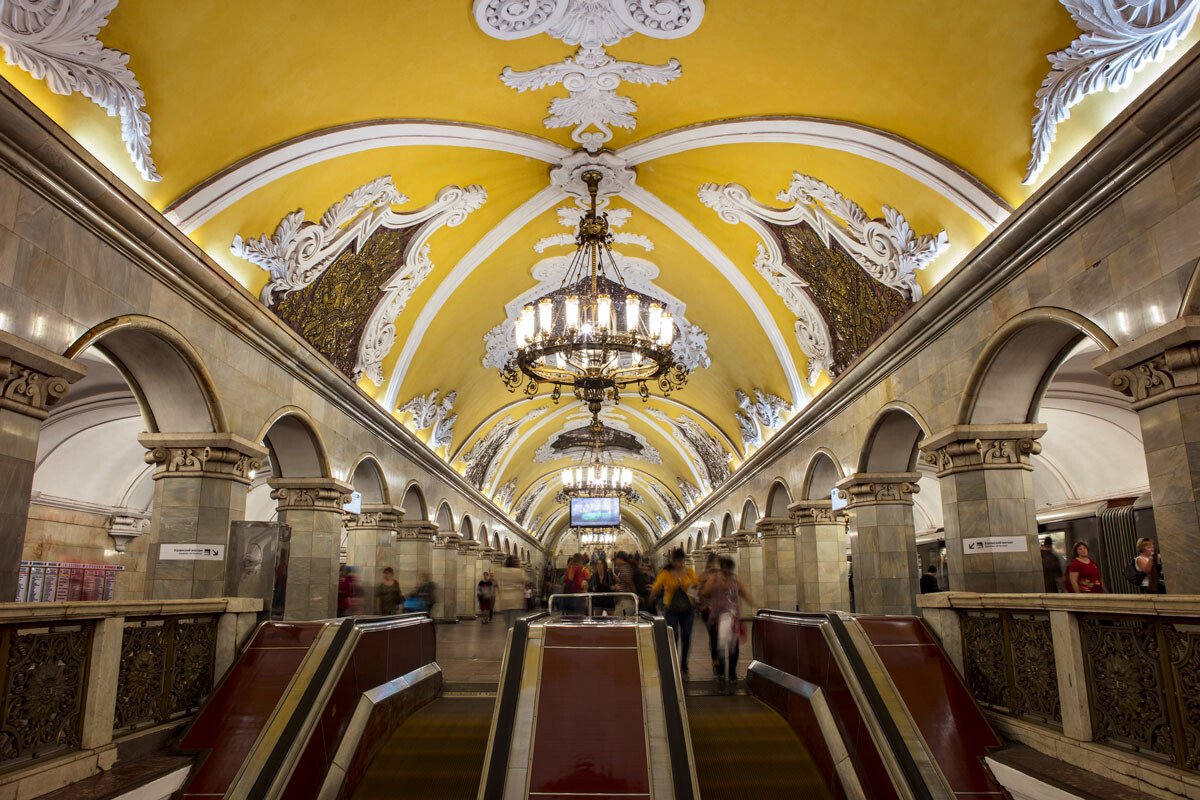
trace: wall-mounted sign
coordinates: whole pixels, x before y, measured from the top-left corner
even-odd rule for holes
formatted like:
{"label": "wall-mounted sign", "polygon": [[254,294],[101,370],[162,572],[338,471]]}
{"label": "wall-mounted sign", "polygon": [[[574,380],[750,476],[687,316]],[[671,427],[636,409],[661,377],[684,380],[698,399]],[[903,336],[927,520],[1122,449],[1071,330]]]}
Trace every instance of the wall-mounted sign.
{"label": "wall-mounted sign", "polygon": [[125,570],[124,565],[91,564],[70,562],[22,561],[19,568],[16,602],[63,602],[112,600],[114,596],[116,573]]}
{"label": "wall-mounted sign", "polygon": [[159,560],[190,560],[223,561],[225,545],[209,544],[178,544],[162,543],[160,547]]}
{"label": "wall-mounted sign", "polygon": [[963,540],[963,554],[1000,553],[1015,553],[1028,551],[1027,536],[996,536],[994,537],[972,538]]}

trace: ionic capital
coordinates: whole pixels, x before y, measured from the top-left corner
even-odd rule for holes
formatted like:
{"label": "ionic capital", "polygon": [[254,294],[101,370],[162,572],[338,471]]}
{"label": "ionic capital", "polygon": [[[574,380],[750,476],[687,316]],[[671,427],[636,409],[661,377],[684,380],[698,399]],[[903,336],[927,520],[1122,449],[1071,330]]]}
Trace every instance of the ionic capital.
{"label": "ionic capital", "polygon": [[438,525],[427,520],[399,521],[395,527],[398,533],[397,540],[417,540],[432,541],[439,531]]}
{"label": "ionic capital", "polygon": [[381,529],[394,530],[403,518],[404,512],[401,507],[390,504],[362,504],[358,514],[352,515],[352,519],[347,522],[347,527],[353,529]]}
{"label": "ionic capital", "polygon": [[252,472],[259,468],[268,451],[263,447],[234,434],[219,432],[202,432],[198,433],[142,433],[137,438],[147,450],[145,462],[159,466],[152,478],[156,480],[174,477],[208,477],[235,481],[249,485],[252,479]]}
{"label": "ionic capital", "polygon": [[913,505],[912,496],[920,490],[917,484],[921,474],[913,471],[903,473],[860,473],[847,477],[837,484],[836,488],[848,496],[847,509],[871,505],[896,504]]}
{"label": "ionic capital", "polygon": [[1012,424],[955,425],[921,442],[921,448],[925,461],[935,466],[939,478],[956,473],[992,469],[1017,469],[1032,470],[1031,457],[1041,452],[1041,445],[1036,441],[1048,430],[1044,424]]}
{"label": "ionic capital", "polygon": [[1200,393],[1200,316],[1184,316],[1171,321],[1144,335],[1093,360],[1092,366],[1107,377],[1111,388],[1128,396],[1134,409],[1138,410],[1181,396]]}
{"label": "ionic capital", "polygon": [[833,509],[831,500],[801,500],[788,505],[788,510],[794,525],[836,524],[847,525],[850,517],[845,508]]}
{"label": "ionic capital", "polygon": [[353,487],[346,482],[330,478],[270,478],[267,484],[272,488],[271,498],[278,501],[278,509],[282,512],[290,509],[332,511],[341,513],[345,504],[351,500]]}
{"label": "ionic capital", "polygon": [[70,385],[86,375],[86,367],[38,345],[4,331],[0,331],[0,409],[11,411],[40,420],[48,418],[50,407],[66,395]]}

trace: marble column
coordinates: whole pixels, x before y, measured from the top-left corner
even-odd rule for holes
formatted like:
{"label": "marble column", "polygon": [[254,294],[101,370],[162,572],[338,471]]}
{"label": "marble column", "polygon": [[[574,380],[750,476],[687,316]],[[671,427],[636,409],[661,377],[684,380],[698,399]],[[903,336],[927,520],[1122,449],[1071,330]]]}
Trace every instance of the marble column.
{"label": "marble column", "polygon": [[433,563],[432,574],[436,589],[436,600],[430,616],[436,620],[447,622],[457,622],[459,558],[459,547],[462,540],[455,532],[439,534],[433,545],[432,557]]}
{"label": "marble column", "polygon": [[849,566],[846,557],[848,513],[845,509],[833,509],[831,499],[799,501],[788,506],[794,526],[796,542],[797,601],[802,612],[850,611],[850,599],[848,582]]}
{"label": "marble column", "polygon": [[1036,593],[1044,589],[1033,490],[1031,457],[1042,450],[1037,440],[1047,429],[1043,424],[956,425],[920,443],[926,460],[937,468],[942,500],[950,589],[954,591]]}
{"label": "marble column", "polygon": [[337,590],[343,507],[349,501],[353,488],[349,483],[331,478],[318,477],[314,478],[270,478],[267,484],[272,488],[271,497],[278,502],[278,519],[292,528],[284,616],[284,620],[314,620],[335,618],[337,613]]}
{"label": "marble column", "polygon": [[1200,316],[1184,316],[1172,321],[1131,342],[1094,359],[1093,366],[1108,377],[1110,387],[1128,396],[1139,418],[1153,504],[1156,533],[1168,591],[1173,594],[1200,594],[1200,550],[1195,546],[1200,523]]}
{"label": "marble column", "polygon": [[[153,512],[149,532],[145,595],[149,599],[187,599],[219,597],[224,593],[226,569],[225,559],[231,522],[244,519],[246,501],[251,472],[259,467],[267,452],[262,446],[230,433],[199,432],[195,433],[149,433],[139,435],[138,440],[147,450],[145,462],[155,464]],[[183,557],[175,545],[217,545],[220,554],[214,559]]]}
{"label": "marble column", "polygon": [[744,603],[742,609],[742,617],[751,619],[757,609],[764,607],[764,596],[763,587],[765,579],[762,543],[756,531],[745,530],[735,533],[735,542],[737,553],[738,575],[746,591],[754,601],[755,605]]}
{"label": "marble column", "polygon": [[41,424],[49,415],[51,407],[65,396],[70,385],[86,375],[86,368],[47,349],[0,330],[0,601],[11,602],[16,598],[19,570],[28,518]]}
{"label": "marble column", "polygon": [[433,578],[433,541],[438,532],[437,524],[426,520],[397,523],[397,539],[395,549],[395,562],[396,578],[400,582],[401,590],[405,595],[413,593],[424,580]]}
{"label": "marble column", "polygon": [[362,504],[359,514],[351,516],[346,525],[348,542],[346,564],[358,568],[358,574],[363,594],[363,613],[371,614],[376,613],[376,590],[382,579],[382,569],[391,566],[395,572],[397,525],[402,521],[404,512],[401,507],[389,504]]}
{"label": "marble column", "polygon": [[757,522],[756,527],[761,536],[763,568],[762,598],[758,598],[765,608],[787,611],[796,611],[799,599],[796,547],[793,519],[785,518],[765,517]]}
{"label": "marble column", "polygon": [[911,615],[917,614],[915,602],[919,584],[912,504],[912,497],[918,490],[919,472],[899,473],[859,473],[842,480],[836,487],[849,497],[847,508],[857,535],[853,564],[856,607],[857,613]]}

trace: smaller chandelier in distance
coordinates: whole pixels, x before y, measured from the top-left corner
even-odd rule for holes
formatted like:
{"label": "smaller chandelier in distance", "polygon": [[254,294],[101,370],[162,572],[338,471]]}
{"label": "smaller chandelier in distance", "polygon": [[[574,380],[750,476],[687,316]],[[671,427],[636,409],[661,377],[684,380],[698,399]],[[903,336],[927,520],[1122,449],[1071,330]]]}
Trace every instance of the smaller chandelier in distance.
{"label": "smaller chandelier in distance", "polygon": [[575,529],[581,546],[614,546],[619,529]]}
{"label": "smaller chandelier in distance", "polygon": [[551,398],[556,402],[565,386],[596,415],[605,400],[618,401],[623,388],[635,386],[643,401],[649,397],[649,385],[654,382],[664,395],[685,385],[689,371],[675,359],[672,349],[676,325],[670,312],[657,302],[643,304],[641,296],[627,289],[611,248],[612,238],[606,215],[597,212],[597,190],[602,177],[599,171],[587,170],[581,176],[590,193],[590,209],[580,217],[575,252],[558,290],[534,304],[525,305],[515,325],[515,355],[499,372],[509,392],[524,384],[525,394],[534,396],[542,384],[553,386]]}
{"label": "smaller chandelier in distance", "polygon": [[564,469],[560,476],[562,484],[555,501],[562,503],[573,497],[617,497],[626,502],[640,503],[642,499],[639,492],[633,486],[633,471],[627,467],[618,467],[615,463],[603,460],[601,447],[603,424],[594,417],[589,427],[593,439],[591,460],[573,468]]}

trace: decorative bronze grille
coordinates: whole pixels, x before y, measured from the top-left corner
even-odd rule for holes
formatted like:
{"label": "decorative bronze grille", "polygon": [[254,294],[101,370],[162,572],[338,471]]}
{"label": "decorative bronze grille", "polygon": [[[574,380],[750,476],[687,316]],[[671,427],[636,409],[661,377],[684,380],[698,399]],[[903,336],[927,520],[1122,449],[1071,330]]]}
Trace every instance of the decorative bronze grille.
{"label": "decorative bronze grille", "polygon": [[217,616],[148,618],[127,621],[123,634],[114,728],[121,731],[163,722],[195,710],[212,688],[217,628]]}
{"label": "decorative bronze grille", "polygon": [[960,612],[965,680],[979,704],[1010,714],[1061,726],[1061,711],[1049,616],[1042,614],[1002,611]]}
{"label": "decorative bronze grille", "polygon": [[1094,740],[1116,744],[1150,755],[1156,755],[1188,770],[1200,767],[1200,625],[1190,621],[1156,618],[1080,615]]}
{"label": "decorative bronze grille", "polygon": [[91,623],[42,626],[6,626],[0,629],[0,664],[2,668],[3,704],[0,708],[0,764],[5,765],[80,746],[84,700],[93,630]]}

